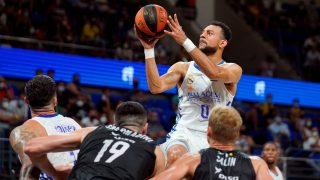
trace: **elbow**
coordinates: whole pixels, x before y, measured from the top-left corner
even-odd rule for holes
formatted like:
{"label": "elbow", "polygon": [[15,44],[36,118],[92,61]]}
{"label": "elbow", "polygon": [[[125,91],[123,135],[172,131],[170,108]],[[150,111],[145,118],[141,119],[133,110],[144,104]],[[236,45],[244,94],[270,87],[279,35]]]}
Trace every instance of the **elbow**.
{"label": "elbow", "polygon": [[24,146],[23,150],[25,151],[23,152],[29,156],[41,155],[39,153],[39,148],[31,145],[26,145],[27,146]]}
{"label": "elbow", "polygon": [[149,90],[151,94],[158,94],[162,92],[159,88],[149,87]]}
{"label": "elbow", "polygon": [[156,90],[154,90],[150,89],[150,93],[153,94],[157,94],[162,93],[160,91]]}

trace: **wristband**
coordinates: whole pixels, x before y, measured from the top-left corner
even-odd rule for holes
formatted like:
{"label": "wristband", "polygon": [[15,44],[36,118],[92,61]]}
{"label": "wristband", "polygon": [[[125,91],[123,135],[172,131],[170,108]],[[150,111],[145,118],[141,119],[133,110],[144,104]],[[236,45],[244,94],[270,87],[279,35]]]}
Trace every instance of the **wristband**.
{"label": "wristband", "polygon": [[189,54],[195,47],[196,49],[196,47],[193,43],[188,37],[183,43],[182,45]]}
{"label": "wristband", "polygon": [[154,48],[150,48],[152,49],[144,49],[145,59],[148,59],[156,57],[155,56]]}

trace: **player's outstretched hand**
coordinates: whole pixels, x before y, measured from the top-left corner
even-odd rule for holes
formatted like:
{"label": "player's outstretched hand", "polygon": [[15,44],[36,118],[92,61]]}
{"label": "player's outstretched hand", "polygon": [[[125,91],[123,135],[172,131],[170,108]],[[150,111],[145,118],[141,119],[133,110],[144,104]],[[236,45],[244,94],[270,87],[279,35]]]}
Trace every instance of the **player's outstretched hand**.
{"label": "player's outstretched hand", "polygon": [[134,29],[135,35],[137,38],[141,43],[144,48],[145,49],[149,49],[154,48],[155,44],[157,43],[159,39],[147,40],[142,38],[137,31],[135,26],[134,24]]}
{"label": "player's outstretched hand", "polygon": [[169,27],[171,30],[171,32],[166,30],[164,30],[165,34],[166,34],[170,36],[175,39],[176,42],[180,45],[184,44],[183,43],[187,38],[184,31],[183,30],[181,25],[180,25],[176,14],[174,14],[174,18],[173,19],[170,15],[167,23]]}

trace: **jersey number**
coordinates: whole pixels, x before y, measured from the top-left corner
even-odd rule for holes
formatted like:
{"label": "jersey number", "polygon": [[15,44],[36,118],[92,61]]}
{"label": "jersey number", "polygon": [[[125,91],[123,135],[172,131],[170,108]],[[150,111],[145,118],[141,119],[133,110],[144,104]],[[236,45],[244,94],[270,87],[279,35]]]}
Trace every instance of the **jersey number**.
{"label": "jersey number", "polygon": [[104,162],[109,163],[110,163],[120,156],[126,152],[126,151],[130,146],[131,145],[126,142],[121,141],[117,141],[114,143],[113,144],[114,140],[106,140],[103,142],[104,144],[103,146],[97,155],[94,161],[95,162],[99,162],[102,157],[107,150],[112,155]]}
{"label": "jersey number", "polygon": [[207,119],[209,114],[209,106],[207,105],[201,105],[201,117]]}

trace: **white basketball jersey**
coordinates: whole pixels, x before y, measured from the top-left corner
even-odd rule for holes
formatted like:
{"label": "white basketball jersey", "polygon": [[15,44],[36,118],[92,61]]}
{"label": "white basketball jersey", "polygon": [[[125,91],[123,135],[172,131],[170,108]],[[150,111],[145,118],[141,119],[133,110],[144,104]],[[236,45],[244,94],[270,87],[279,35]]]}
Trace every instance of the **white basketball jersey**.
{"label": "white basketball jersey", "polygon": [[[81,128],[79,124],[71,118],[65,117],[59,114],[51,114],[53,115],[38,116],[31,119],[36,121],[44,127],[48,135],[57,135],[62,134],[69,133]],[[72,163],[72,164],[76,161],[78,154],[79,150],[75,150],[73,151],[52,153],[47,154],[48,159],[53,166],[65,165],[68,164]]]}
{"label": "white basketball jersey", "polygon": [[[182,125],[190,129],[200,131],[206,132],[208,124],[208,119],[210,111],[214,106],[218,104],[230,106],[233,100],[234,96],[230,94],[225,85],[222,81],[214,80],[210,80],[200,69],[195,63],[194,61],[191,61],[185,77],[178,91],[179,99],[179,111],[176,120],[177,125]],[[223,60],[219,65],[226,64]]]}
{"label": "white basketball jersey", "polygon": [[269,171],[270,175],[272,176],[273,180],[283,180],[284,179],[282,173],[278,167],[276,165],[275,169],[276,168],[277,175],[275,174],[270,170]]}

